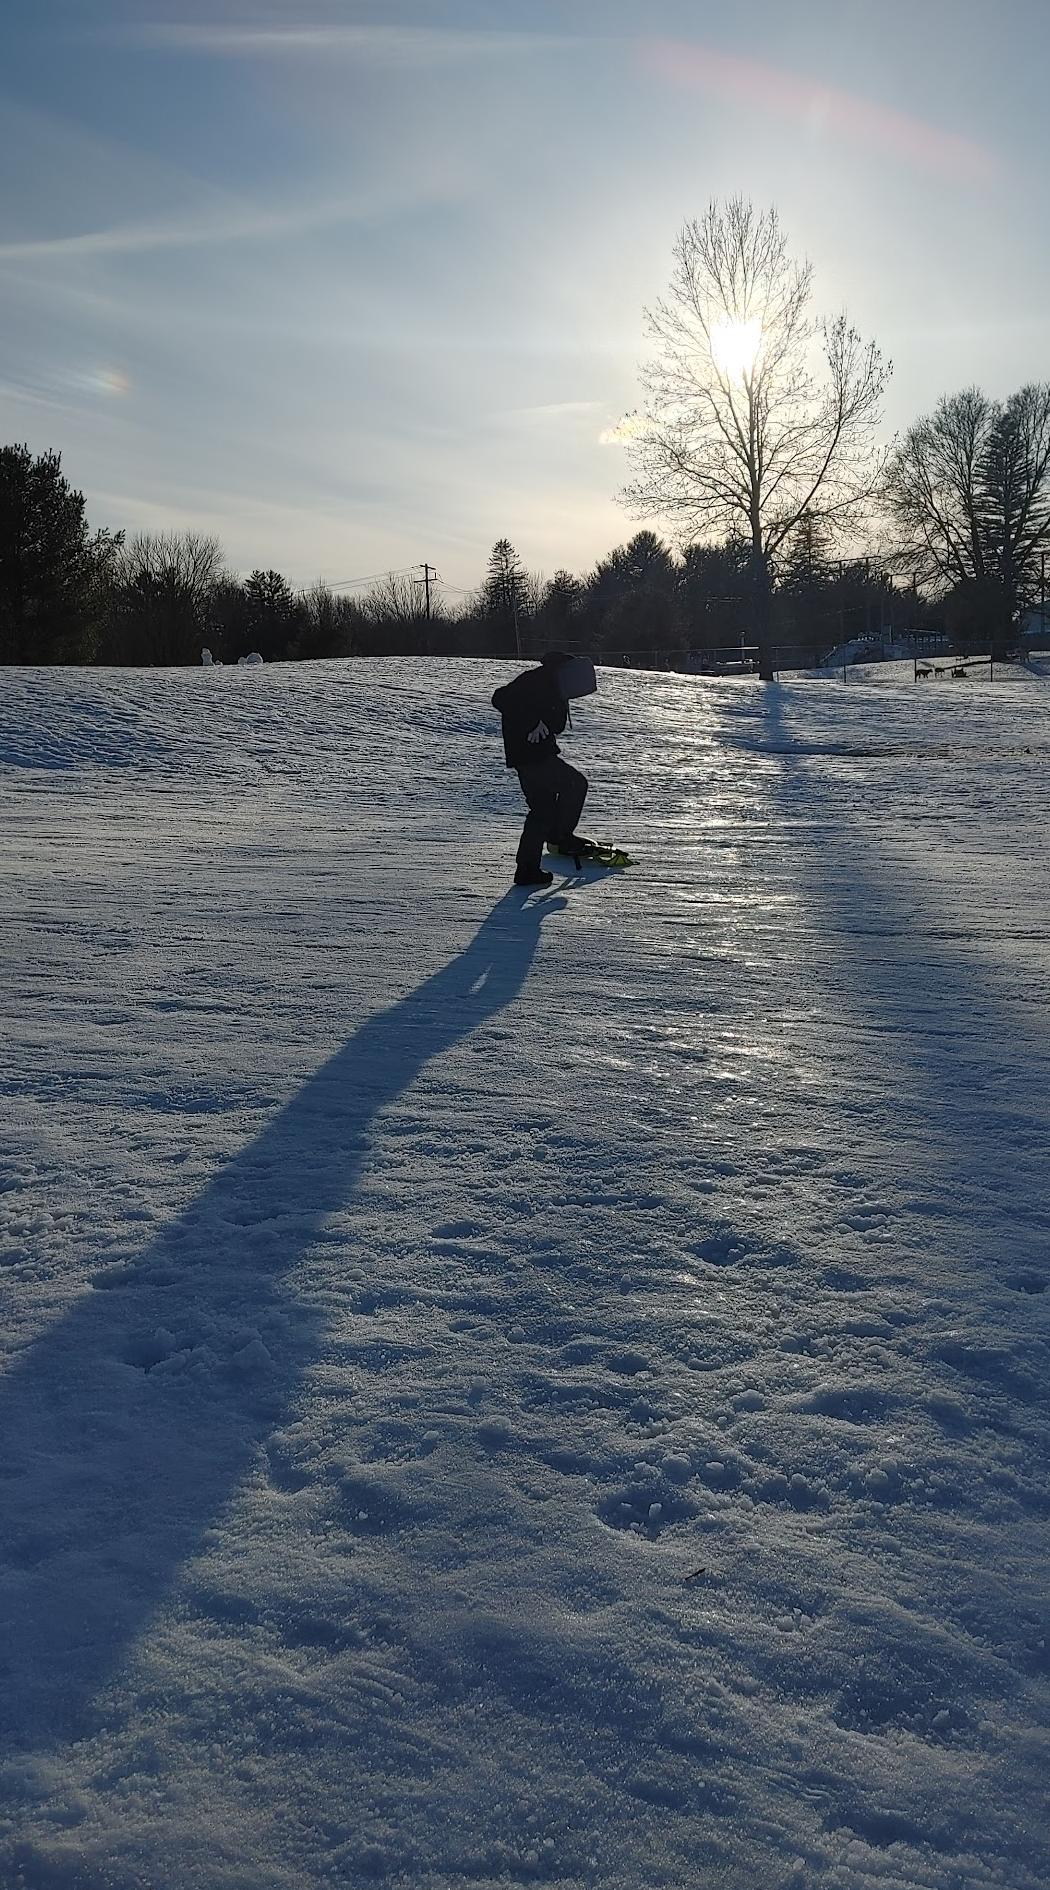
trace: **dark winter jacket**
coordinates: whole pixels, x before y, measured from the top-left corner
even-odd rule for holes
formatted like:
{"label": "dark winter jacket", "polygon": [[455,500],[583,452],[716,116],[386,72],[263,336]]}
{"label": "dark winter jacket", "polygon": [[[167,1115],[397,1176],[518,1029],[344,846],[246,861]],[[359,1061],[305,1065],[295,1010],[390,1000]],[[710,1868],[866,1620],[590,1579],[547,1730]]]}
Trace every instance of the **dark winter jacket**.
{"label": "dark winter jacket", "polygon": [[[559,688],[556,669],[549,665],[524,672],[508,684],[496,690],[491,703],[502,715],[502,729],[507,767],[515,769],[531,766],[555,756],[559,753],[556,735],[564,730],[568,717],[567,704]],[[529,743],[528,734],[542,722],[549,733],[540,741]]]}

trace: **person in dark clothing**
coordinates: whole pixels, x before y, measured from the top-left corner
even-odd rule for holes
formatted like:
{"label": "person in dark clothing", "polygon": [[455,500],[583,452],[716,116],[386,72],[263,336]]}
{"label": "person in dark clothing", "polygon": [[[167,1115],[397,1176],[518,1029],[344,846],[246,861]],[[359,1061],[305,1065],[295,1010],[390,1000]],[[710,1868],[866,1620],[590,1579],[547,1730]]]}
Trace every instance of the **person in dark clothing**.
{"label": "person in dark clothing", "polygon": [[589,787],[586,778],[561,757],[556,738],[564,729],[569,718],[568,700],[594,692],[597,685],[592,663],[554,650],[544,655],[538,668],[529,670],[495,691],[491,701],[500,714],[507,767],[516,770],[528,808],[518,851],[515,884],[523,886],[550,885],[553,875],[540,867],[543,844],[548,841],[568,852],[585,852],[589,844],[575,832]]}

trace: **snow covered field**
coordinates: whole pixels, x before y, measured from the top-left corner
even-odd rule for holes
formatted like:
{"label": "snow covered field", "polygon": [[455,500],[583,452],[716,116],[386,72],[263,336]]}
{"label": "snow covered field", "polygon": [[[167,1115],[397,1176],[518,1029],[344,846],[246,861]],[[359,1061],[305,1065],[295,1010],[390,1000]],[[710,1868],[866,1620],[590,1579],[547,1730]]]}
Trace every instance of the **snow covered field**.
{"label": "snow covered field", "polygon": [[1049,1881],[1050,927],[1050,676],[947,684],[778,685],[606,673],[563,746],[593,779],[584,830],[625,841],[639,859],[631,873],[508,892],[520,812],[487,699],[505,664],[362,662],[172,673],[0,670],[0,1882],[5,1890],[293,1890],[377,1884],[453,1890],[550,1883],[627,1890],[1044,1890]]}

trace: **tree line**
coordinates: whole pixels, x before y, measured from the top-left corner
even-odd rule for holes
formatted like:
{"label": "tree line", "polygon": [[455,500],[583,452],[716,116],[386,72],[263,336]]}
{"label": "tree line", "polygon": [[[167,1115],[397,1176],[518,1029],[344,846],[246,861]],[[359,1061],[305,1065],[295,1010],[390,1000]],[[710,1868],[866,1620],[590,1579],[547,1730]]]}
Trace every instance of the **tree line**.
{"label": "tree line", "polygon": [[[206,648],[216,662],[233,663],[255,652],[268,661],[387,655],[526,656],[554,646],[587,650],[606,660],[657,663],[738,647],[750,637],[753,599],[749,548],[741,538],[674,551],[650,529],[641,530],[582,575],[559,569],[549,580],[527,570],[508,538],[494,545],[479,589],[454,603],[410,572],[393,574],[350,597],[321,582],[296,591],[278,571],[258,569],[245,578],[229,573],[217,538],[197,533],[125,534],[89,530],[83,495],[70,486],[53,451],[34,459],[26,446],[0,447],[0,663],[162,666],[197,664]],[[811,661],[844,636],[913,627],[926,610],[921,600],[865,559],[833,560],[818,525],[805,519],[787,547],[778,572],[774,609],[779,638]]]}
{"label": "tree line", "polygon": [[[321,581],[298,591],[276,570],[259,568],[245,578],[229,573],[217,538],[196,533],[135,535],[89,530],[83,495],[71,488],[53,451],[34,459],[26,446],[0,447],[0,663],[166,666],[200,663],[203,648],[226,664],[256,652],[268,661],[387,655],[529,656],[557,646],[588,651],[602,660],[648,665],[692,661],[701,669],[754,644],[755,604],[752,548],[741,534],[676,550],[650,529],[640,530],[582,575],[559,569],[549,579],[527,570],[508,538],[494,545],[478,590],[454,602],[412,573],[392,574],[355,596],[342,595]],[[827,526],[808,514],[798,522],[777,559],[767,614],[778,662],[816,663],[844,640],[875,640],[917,631],[943,630],[959,648],[987,641],[1004,610],[999,586],[985,565],[960,573],[962,545],[948,532],[902,581],[899,557],[837,556]],[[1030,555],[1019,563],[1030,585],[1037,567]],[[955,567],[935,584],[937,558]]]}
{"label": "tree line", "polygon": [[713,204],[680,232],[669,292],[646,317],[654,351],[641,370],[646,406],[621,424],[635,474],[624,496],[634,515],[671,525],[672,544],[645,527],[582,575],[559,569],[549,580],[526,571],[508,538],[496,543],[478,589],[456,604],[425,577],[398,572],[351,598],[320,582],[298,592],[274,569],[231,575],[217,540],[205,535],[90,532],[82,495],[70,486],[53,451],[34,458],[26,445],[0,447],[0,663],[182,664],[199,661],[204,646],[226,663],[255,652],[269,660],[388,654],[526,655],[560,643],[610,659],[646,661],[753,645],[764,677],[772,675],[776,645],[789,646],[794,661],[814,661],[844,639],[939,627],[961,648],[983,643],[999,655],[1015,641],[1025,607],[1043,599],[1050,537],[1050,383],[1031,383],[1002,400],[973,387],[945,396],[888,448],[877,439],[890,363],[841,314],[829,320],[813,314],[811,266],[791,258],[775,209],[760,212],[740,198]]}

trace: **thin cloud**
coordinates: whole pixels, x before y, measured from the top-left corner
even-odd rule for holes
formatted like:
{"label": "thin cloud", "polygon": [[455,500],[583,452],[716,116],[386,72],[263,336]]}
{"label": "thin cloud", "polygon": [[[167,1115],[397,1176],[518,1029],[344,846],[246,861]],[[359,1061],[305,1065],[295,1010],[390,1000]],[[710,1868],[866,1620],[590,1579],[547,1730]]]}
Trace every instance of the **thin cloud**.
{"label": "thin cloud", "polygon": [[585,43],[573,36],[494,31],[436,30],[428,28],[357,25],[322,25],[266,27],[240,27],[223,25],[173,24],[134,29],[129,36],[139,46],[182,52],[249,57],[343,56],[352,60],[390,67],[430,68],[439,63],[448,65],[477,60],[508,58],[556,50]]}
{"label": "thin cloud", "polygon": [[194,216],[114,225],[109,228],[56,237],[28,239],[0,244],[0,262],[36,262],[50,259],[65,260],[263,241],[312,232],[345,224],[379,220],[442,194],[414,188],[398,191],[378,190],[357,198],[342,198],[318,204],[298,204],[273,208],[237,206],[209,210]]}
{"label": "thin cloud", "polygon": [[13,375],[0,382],[0,405],[30,405],[72,416],[96,415],[100,406],[119,401],[132,391],[130,377],[120,366],[102,362],[78,368],[56,368],[32,375]]}
{"label": "thin cloud", "polygon": [[515,421],[541,424],[545,422],[577,417],[593,412],[600,404],[597,400],[568,400],[557,402],[551,402],[506,409],[492,416],[497,421],[504,422]]}
{"label": "thin cloud", "polygon": [[12,406],[29,405],[70,415],[79,413],[83,408],[46,392],[36,389],[25,382],[15,379],[0,382],[0,402]]}

